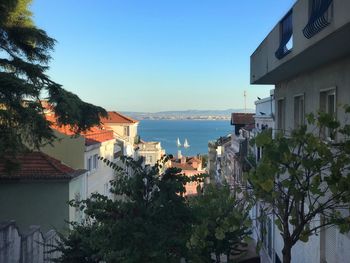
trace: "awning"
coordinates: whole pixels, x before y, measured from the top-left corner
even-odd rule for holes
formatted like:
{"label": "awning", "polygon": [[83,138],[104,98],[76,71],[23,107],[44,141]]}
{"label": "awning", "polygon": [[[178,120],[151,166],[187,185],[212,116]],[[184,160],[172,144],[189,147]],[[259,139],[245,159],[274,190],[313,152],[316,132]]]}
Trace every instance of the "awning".
{"label": "awning", "polygon": [[289,52],[290,54],[290,49],[287,48],[287,43],[291,40],[293,33],[293,29],[292,10],[290,10],[282,20],[280,23],[281,29],[281,38],[279,47],[275,53],[276,58],[280,59],[287,55]]}
{"label": "awning", "polygon": [[330,19],[331,17],[328,11],[329,8],[333,1],[334,0],[312,0],[312,7],[309,20],[308,23],[303,30],[303,33],[305,37],[309,39],[315,35],[330,24]]}

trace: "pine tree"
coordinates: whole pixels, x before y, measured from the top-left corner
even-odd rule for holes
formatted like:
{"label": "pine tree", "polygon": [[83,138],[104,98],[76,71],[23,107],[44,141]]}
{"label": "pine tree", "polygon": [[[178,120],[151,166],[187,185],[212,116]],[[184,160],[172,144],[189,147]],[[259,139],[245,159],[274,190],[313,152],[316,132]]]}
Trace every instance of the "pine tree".
{"label": "pine tree", "polygon": [[64,89],[45,74],[48,68],[48,64],[51,58],[50,53],[54,49],[55,40],[47,35],[45,31],[36,27],[32,19],[32,14],[28,8],[32,0],[2,0],[0,4],[0,158],[13,157],[29,148],[36,148],[55,139],[49,123],[45,118],[41,100],[45,97],[52,106],[52,110],[56,113],[58,123],[72,126],[73,131],[80,132],[100,123],[100,116],[106,116],[104,109],[82,101],[78,96]]}

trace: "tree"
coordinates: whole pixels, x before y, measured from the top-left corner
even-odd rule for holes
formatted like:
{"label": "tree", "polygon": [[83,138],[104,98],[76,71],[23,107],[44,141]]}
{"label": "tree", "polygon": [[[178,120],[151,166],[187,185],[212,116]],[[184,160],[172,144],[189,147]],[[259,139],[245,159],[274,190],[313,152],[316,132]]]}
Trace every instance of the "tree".
{"label": "tree", "polygon": [[160,174],[162,167],[160,163],[153,167],[142,167],[142,161],[134,161],[128,158],[123,158],[125,165],[119,166],[105,159],[105,163],[116,170],[116,179],[112,183],[111,191],[118,197],[114,200],[109,199],[105,196],[98,194],[93,194],[91,198],[75,204],[83,210],[87,219],[81,223],[73,223],[73,230],[69,232],[67,237],[62,236],[62,242],[58,249],[63,253],[58,262],[180,262],[180,258],[188,258],[186,243],[191,233],[191,227],[194,222],[194,216],[187,200],[184,196],[185,184],[198,178],[190,178],[180,174],[181,169],[173,168],[167,169],[164,173]]}
{"label": "tree", "polygon": [[[264,132],[256,137],[255,142],[258,147],[263,147],[263,156],[257,167],[251,170],[248,175],[248,179],[251,185],[256,198],[268,205],[265,212],[274,214],[277,218],[275,222],[283,239],[284,245],[282,252],[284,263],[291,262],[291,249],[298,241],[307,242],[309,237],[323,228],[337,225],[342,233],[350,230],[350,217],[348,216],[350,196],[350,175],[349,171],[350,157],[350,127],[346,122],[343,126],[331,116],[325,113],[320,113],[315,117],[312,113],[307,117],[309,126],[304,125],[293,131],[287,136],[279,132],[273,140],[270,132]],[[325,139],[326,130],[332,139],[337,137],[337,141]],[[345,107],[345,112],[350,113],[350,107]]]}
{"label": "tree", "polygon": [[237,199],[231,192],[229,186],[225,184],[218,186],[211,184],[204,186],[203,193],[192,198],[191,203],[197,220],[193,227],[192,234],[187,246],[191,249],[191,255],[194,262],[213,262],[212,257],[214,254],[216,258],[214,262],[220,262],[220,255],[226,255],[228,263],[233,256],[237,256],[244,252],[247,245],[245,242],[251,233],[250,227],[251,223],[249,216],[249,207],[243,199]]}
{"label": "tree", "polygon": [[0,158],[12,157],[29,148],[38,148],[42,145],[53,140],[54,136],[49,123],[45,118],[42,104],[43,94],[47,94],[46,98],[51,105],[57,117],[58,124],[70,125],[75,132],[87,130],[92,126],[100,124],[100,116],[106,116],[105,110],[88,103],[83,102],[79,97],[72,93],[63,89],[60,85],[51,80],[45,73],[48,68],[48,63],[51,59],[50,54],[56,41],[47,35],[45,31],[36,27],[32,20],[32,15],[29,10],[30,0],[2,0],[0,4],[0,127]]}

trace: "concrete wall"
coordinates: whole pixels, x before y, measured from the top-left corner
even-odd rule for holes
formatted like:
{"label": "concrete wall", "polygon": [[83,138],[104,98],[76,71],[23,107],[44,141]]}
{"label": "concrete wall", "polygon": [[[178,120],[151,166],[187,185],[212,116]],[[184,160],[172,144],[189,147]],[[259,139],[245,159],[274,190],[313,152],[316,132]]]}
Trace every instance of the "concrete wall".
{"label": "concrete wall", "polygon": [[79,136],[77,137],[72,137],[55,131],[55,134],[58,138],[54,141],[53,146],[47,145],[41,148],[41,151],[61,161],[61,162],[74,169],[84,169],[84,157],[85,141],[84,137]]}
{"label": "concrete wall", "polygon": [[[330,24],[321,31],[308,40],[303,34],[303,28],[307,25],[309,18],[309,0],[299,0],[291,7],[293,10],[293,47],[288,55],[281,59],[275,58],[275,53],[279,46],[280,42],[280,26],[279,21],[251,56],[251,83],[261,83],[261,78],[274,71],[284,64],[291,61],[302,53],[307,53],[309,49],[328,37],[333,33],[344,27],[350,23],[350,18],[348,10],[350,10],[350,1],[346,0],[333,0],[333,17]],[[284,71],[298,71],[298,67],[285,69]],[[305,64],[312,63],[309,59],[304,59]],[[325,52],[333,52],[332,48],[328,48]],[[280,75],[284,74],[284,72],[278,72],[276,79]],[[262,83],[268,84],[264,79]],[[271,79],[267,82],[271,82]]]}
{"label": "concrete wall", "polygon": [[0,183],[0,205],[1,209],[0,218],[0,222],[4,221],[15,220],[20,229],[25,229],[32,225],[40,225],[42,230],[45,232],[51,229],[63,230],[68,227],[64,220],[69,220],[69,208],[67,202],[69,199],[69,185],[67,181],[62,182],[58,181],[46,181],[40,182],[34,181],[20,182],[16,181],[7,183],[3,182]]}
{"label": "concrete wall", "polygon": [[[337,104],[350,104],[350,57],[344,59],[331,63],[311,72],[307,72],[298,76],[293,79],[284,81],[276,85],[275,93],[276,103],[278,99],[284,98],[286,102],[286,108],[285,112],[286,116],[285,121],[285,129],[294,129],[294,96],[298,94],[304,94],[305,106],[305,113],[317,112],[320,108],[320,91],[336,87],[336,96]],[[338,120],[343,121],[345,117],[344,112],[341,108],[338,108],[337,115]],[[278,116],[278,111],[276,115]]]}

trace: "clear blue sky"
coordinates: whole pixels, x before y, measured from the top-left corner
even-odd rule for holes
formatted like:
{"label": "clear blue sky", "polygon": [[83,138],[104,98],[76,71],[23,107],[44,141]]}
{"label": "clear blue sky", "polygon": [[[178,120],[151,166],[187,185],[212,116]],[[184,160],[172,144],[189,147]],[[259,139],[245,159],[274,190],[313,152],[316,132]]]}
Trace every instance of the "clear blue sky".
{"label": "clear blue sky", "polygon": [[149,111],[199,109],[223,109],[244,107],[243,91],[247,90],[247,106],[252,109],[257,96],[264,97],[269,95],[270,86],[250,86],[249,81],[249,60],[251,54],[272,28],[289,9],[295,0],[149,0],[33,0],[32,9],[36,23],[58,41],[54,52],[49,75],[54,80],[87,101],[111,110],[126,111]]}

